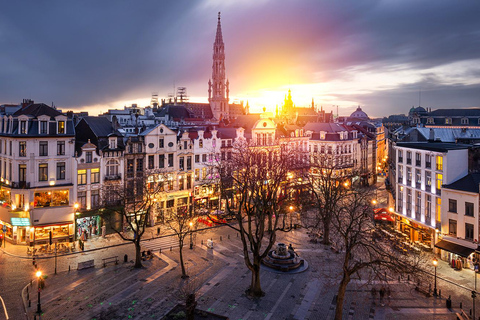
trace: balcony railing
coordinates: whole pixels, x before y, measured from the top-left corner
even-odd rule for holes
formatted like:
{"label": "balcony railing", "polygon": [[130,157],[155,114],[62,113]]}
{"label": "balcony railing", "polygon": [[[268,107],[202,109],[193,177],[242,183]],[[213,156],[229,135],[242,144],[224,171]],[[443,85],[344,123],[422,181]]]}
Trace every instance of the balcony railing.
{"label": "balcony railing", "polygon": [[111,175],[105,176],[104,180],[106,181],[113,180],[119,180],[121,179],[121,175],[119,174],[115,174],[117,175]]}
{"label": "balcony railing", "polygon": [[30,183],[25,181],[21,181],[17,182],[12,182],[12,188],[17,189],[29,189],[30,187]]}

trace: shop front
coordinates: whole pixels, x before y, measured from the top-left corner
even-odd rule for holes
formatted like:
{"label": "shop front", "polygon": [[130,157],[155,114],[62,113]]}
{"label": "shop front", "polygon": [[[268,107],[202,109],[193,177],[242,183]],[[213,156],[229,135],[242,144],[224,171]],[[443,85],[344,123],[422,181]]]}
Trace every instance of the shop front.
{"label": "shop front", "polygon": [[462,270],[464,267],[475,271],[475,265],[478,265],[479,260],[480,256],[477,252],[478,248],[478,244],[475,244],[464,240],[446,236],[443,236],[435,245],[436,248],[440,249],[440,258],[445,261],[448,262],[451,267],[457,270]]}
{"label": "shop front", "polygon": [[420,244],[425,247],[432,248],[433,239],[434,239],[435,230],[432,228],[414,221],[414,220],[407,219],[403,216],[397,215],[397,229],[403,234],[412,242]]}
{"label": "shop front", "polygon": [[83,217],[76,216],[76,239],[80,239],[83,241],[87,240],[90,238],[102,235],[102,221],[100,215],[92,215],[88,216],[81,216]]}
{"label": "shop front", "polygon": [[27,241],[31,246],[36,245],[48,244],[50,240],[50,233],[52,236],[52,242],[72,242],[73,240],[74,227],[73,223],[67,223],[63,224],[47,225],[30,227],[26,235]]}

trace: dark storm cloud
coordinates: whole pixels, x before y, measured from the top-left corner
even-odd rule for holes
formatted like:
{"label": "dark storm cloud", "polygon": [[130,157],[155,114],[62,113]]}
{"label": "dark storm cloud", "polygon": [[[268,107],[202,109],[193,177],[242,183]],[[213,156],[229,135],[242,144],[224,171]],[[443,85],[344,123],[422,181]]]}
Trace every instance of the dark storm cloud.
{"label": "dark storm cloud", "polygon": [[[455,62],[480,58],[480,24],[477,14],[480,10],[480,2],[476,1],[328,1],[305,0],[301,1],[150,1],[42,1],[4,2],[0,11],[0,103],[17,102],[26,97],[67,107],[79,107],[149,96],[155,90],[162,96],[172,91],[173,84],[187,86],[191,96],[207,96],[207,80],[211,75],[211,56],[216,24],[216,11],[222,11],[222,25],[227,57],[226,65],[233,96],[264,84],[265,76],[282,81],[289,78],[292,83],[327,82],[352,76],[347,70],[358,68],[367,71],[384,70],[393,65],[406,65],[415,76],[423,70]],[[432,107],[452,100],[451,107],[478,106],[478,96],[472,83],[448,85],[436,78],[430,80],[429,103]],[[386,91],[373,88],[370,95],[341,97],[377,108],[384,107],[382,114],[394,112],[394,106],[409,107],[412,94],[407,85]],[[464,76],[474,78],[476,70],[466,71]]]}

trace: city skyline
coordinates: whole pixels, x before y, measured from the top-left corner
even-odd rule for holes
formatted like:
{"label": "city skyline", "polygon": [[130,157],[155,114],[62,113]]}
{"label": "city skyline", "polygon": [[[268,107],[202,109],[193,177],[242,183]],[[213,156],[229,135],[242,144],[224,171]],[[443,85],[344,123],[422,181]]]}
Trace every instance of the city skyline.
{"label": "city skyline", "polygon": [[145,1],[130,4],[126,2],[76,3],[50,2],[48,6],[33,2],[8,3],[0,15],[0,43],[4,49],[0,53],[0,80],[2,84],[0,103],[19,103],[22,98],[30,98],[40,102],[53,103],[63,110],[88,111],[93,114],[135,103],[142,107],[148,104],[153,91],[163,98],[174,91],[174,86],[185,86],[192,101],[207,102],[208,80],[211,76],[211,57],[218,10],[222,12],[222,25],[226,56],[226,73],[230,83],[231,100],[249,101],[252,112],[258,112],[264,107],[271,111],[280,106],[287,91],[291,88],[293,101],[299,106],[309,106],[313,98],[317,106],[329,111],[339,106],[340,115],[350,114],[359,105],[372,117],[408,112],[410,107],[420,105],[434,109],[479,107],[479,80],[474,77],[479,73],[480,25],[475,16],[480,4],[472,2],[419,3],[414,1],[390,2],[370,1],[352,2],[348,5],[326,1],[276,2],[266,0],[237,2],[203,1],[193,4],[184,1],[160,3]]}

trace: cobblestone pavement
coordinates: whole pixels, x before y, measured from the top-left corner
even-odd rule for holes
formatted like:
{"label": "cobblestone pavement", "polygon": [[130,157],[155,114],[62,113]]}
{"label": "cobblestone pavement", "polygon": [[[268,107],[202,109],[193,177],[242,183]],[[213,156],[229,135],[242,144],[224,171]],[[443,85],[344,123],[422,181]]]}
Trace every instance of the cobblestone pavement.
{"label": "cobblestone pavement", "polygon": [[[145,261],[142,269],[132,269],[133,262],[123,263],[123,254],[133,257],[134,250],[131,244],[105,249],[99,248],[121,242],[116,236],[87,242],[86,249],[100,249],[75,255],[59,257],[57,263],[58,274],[54,275],[53,259],[40,259],[37,264],[48,276],[45,289],[41,291],[42,319],[159,319],[180,301],[186,286],[194,286],[197,290],[198,308],[228,316],[231,320],[263,319],[333,319],[335,305],[334,301],[338,280],[338,256],[320,244],[309,243],[307,235],[301,230],[279,235],[278,241],[293,244],[300,256],[308,261],[309,267],[305,272],[296,274],[280,274],[262,270],[261,277],[266,296],[255,300],[243,294],[250,282],[250,273],[244,265],[240,241],[233,230],[225,227],[198,233],[193,239],[194,249],[190,250],[187,243],[184,249],[187,272],[191,277],[187,280],[182,280],[178,257],[178,249],[172,247],[172,240],[152,240],[144,247],[163,246],[162,253],[156,250],[154,259]],[[459,283],[467,288],[473,287],[473,273],[468,270],[457,272],[441,261],[438,270],[438,286],[442,291],[442,298],[433,298],[414,290],[414,281],[391,279],[387,286],[391,289],[391,295],[381,302],[378,294],[373,297],[370,290],[373,285],[378,289],[386,283],[365,283],[358,279],[352,281],[348,288],[344,309],[344,319],[454,319],[461,301],[467,313],[471,306],[469,291],[443,280]],[[2,297],[8,296],[7,305],[11,319],[25,319],[20,292],[35,272],[30,259],[19,259],[26,247],[6,245],[9,255],[1,253],[0,264],[16,274],[19,268],[27,275],[23,277],[16,275],[12,282],[4,279],[6,269],[2,271],[1,288],[9,288],[1,291]],[[28,319],[33,319],[37,304],[36,282],[22,293],[26,306],[30,298],[31,307],[27,307]],[[77,262],[95,259],[95,269],[76,270]],[[101,258],[118,255],[121,263],[102,266]],[[451,295],[454,309],[448,310],[445,306],[445,295]],[[213,251],[204,245],[209,238],[213,238],[215,243]],[[421,288],[426,291],[431,277],[422,280]]]}

